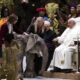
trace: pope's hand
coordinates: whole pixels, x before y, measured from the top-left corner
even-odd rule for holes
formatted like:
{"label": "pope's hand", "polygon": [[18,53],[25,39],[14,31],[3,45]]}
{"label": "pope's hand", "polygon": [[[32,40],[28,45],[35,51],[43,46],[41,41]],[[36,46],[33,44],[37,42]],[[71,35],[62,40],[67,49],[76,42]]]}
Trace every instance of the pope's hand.
{"label": "pope's hand", "polygon": [[22,35],[17,35],[17,37],[22,37]]}
{"label": "pope's hand", "polygon": [[13,31],[12,33],[15,34],[17,33]]}
{"label": "pope's hand", "polygon": [[58,40],[59,39],[55,38],[54,37],[53,42],[57,42]]}

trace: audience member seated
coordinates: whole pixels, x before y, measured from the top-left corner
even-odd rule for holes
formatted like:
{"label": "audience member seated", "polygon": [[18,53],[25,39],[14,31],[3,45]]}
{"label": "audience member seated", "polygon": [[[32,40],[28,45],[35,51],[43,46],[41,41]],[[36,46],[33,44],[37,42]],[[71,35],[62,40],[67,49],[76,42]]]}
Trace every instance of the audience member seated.
{"label": "audience member seated", "polygon": [[72,18],[68,20],[68,29],[67,27],[63,34],[59,37],[55,39],[54,38],[54,42],[56,40],[61,44],[55,49],[54,53],[53,58],[50,65],[48,69],[48,72],[51,68],[52,70],[54,66],[54,71],[71,71],[73,69],[71,63],[71,58],[73,53],[75,49],[74,42],[74,38],[78,39],[76,38],[78,37],[80,33],[80,29],[79,24],[80,26],[80,20],[79,22],[80,18],[80,17],[78,18]]}

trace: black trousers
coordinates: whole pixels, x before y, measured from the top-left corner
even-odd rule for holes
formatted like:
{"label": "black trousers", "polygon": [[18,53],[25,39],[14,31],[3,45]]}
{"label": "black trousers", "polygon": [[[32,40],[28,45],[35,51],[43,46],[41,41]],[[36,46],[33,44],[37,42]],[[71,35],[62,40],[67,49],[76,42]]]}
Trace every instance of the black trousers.
{"label": "black trousers", "polygon": [[34,67],[34,68],[36,75],[38,75],[40,70],[41,70],[42,64],[42,57],[39,57],[35,54]]}
{"label": "black trousers", "polygon": [[48,61],[46,66],[46,70],[47,70],[50,64],[53,57],[54,51],[55,48],[48,48],[48,54],[49,52],[48,57]]}

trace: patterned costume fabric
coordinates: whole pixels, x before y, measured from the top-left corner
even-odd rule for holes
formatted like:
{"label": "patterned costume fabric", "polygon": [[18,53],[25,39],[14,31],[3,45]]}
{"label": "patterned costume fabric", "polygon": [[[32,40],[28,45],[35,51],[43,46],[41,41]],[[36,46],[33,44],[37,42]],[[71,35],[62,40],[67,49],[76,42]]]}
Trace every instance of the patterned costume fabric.
{"label": "patterned costume fabric", "polygon": [[7,44],[6,46],[6,42],[3,46],[3,60],[4,62],[2,68],[3,68],[3,72],[0,74],[4,75],[4,74],[8,76],[6,78],[9,80],[17,80],[22,76],[21,69],[22,71],[21,67],[22,55],[23,51],[22,53],[23,50],[22,50],[20,41],[14,40],[10,43],[12,44]]}
{"label": "patterned costume fabric", "polygon": [[37,34],[32,34],[32,33],[28,35],[20,35],[14,34],[15,38],[22,40],[22,42],[23,44],[26,57],[26,61],[27,65],[26,70],[24,74],[25,74],[25,77],[33,77],[37,74],[35,74],[34,66],[34,62],[35,54],[39,56],[37,57],[42,57],[43,58],[41,70],[38,72],[41,74],[44,72],[47,64],[48,58],[48,50],[46,45],[43,39],[38,36]]}
{"label": "patterned costume fabric", "polygon": [[54,3],[49,3],[45,5],[45,7],[49,17],[50,17],[51,14],[55,14],[57,9],[58,9],[58,4]]}

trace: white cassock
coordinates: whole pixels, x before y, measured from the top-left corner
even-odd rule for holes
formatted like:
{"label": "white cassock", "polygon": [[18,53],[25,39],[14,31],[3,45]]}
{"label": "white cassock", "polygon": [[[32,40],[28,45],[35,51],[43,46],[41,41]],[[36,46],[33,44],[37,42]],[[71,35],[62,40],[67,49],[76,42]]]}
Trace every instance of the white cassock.
{"label": "white cassock", "polygon": [[[72,59],[71,60],[72,55],[76,48],[76,46],[71,46],[74,45],[74,39],[77,39],[80,34],[80,22],[76,21],[76,24],[73,29],[71,29],[67,28],[61,36],[62,37],[58,37],[59,41],[61,44],[60,46],[55,49],[54,53],[53,58],[50,65],[48,69],[48,71],[54,68],[53,67],[53,66],[57,67],[61,69],[72,69],[72,67],[71,63]],[[76,19],[78,20],[77,17]],[[80,21],[80,18],[79,19]]]}

